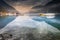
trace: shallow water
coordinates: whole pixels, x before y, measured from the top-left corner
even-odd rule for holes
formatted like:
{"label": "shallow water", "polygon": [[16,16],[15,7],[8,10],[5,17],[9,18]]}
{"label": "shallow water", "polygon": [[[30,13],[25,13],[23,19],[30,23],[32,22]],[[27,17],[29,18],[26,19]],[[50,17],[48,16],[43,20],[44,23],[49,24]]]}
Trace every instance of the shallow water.
{"label": "shallow water", "polygon": [[[39,21],[44,21],[53,26],[59,29],[60,29],[60,16],[56,16],[55,18],[50,19],[42,17],[36,17],[32,19],[38,21],[41,22]],[[2,28],[8,24],[10,22],[16,18],[16,16],[0,16],[0,28]]]}
{"label": "shallow water", "polygon": [[[55,32],[59,32],[59,30],[60,28],[59,29],[56,29],[56,28],[60,27],[60,26],[57,26],[57,27],[55,26],[56,24],[60,24],[58,21],[59,19],[53,18],[53,19],[45,18],[45,17],[34,17],[31,19],[27,17],[17,17],[17,18],[13,16],[8,16],[8,17],[6,17],[6,18],[5,17],[1,17],[2,20],[1,20],[1,22],[4,22],[4,23],[7,22],[5,25],[5,28],[2,29],[2,30],[0,30],[0,33],[2,33],[3,34],[6,30],[8,34],[11,33],[12,35],[16,36],[16,40],[18,39],[19,40],[18,37],[20,38],[19,36],[20,36],[20,34],[22,32],[24,33],[25,32],[26,33],[26,32],[30,32],[31,31],[35,37],[34,38],[36,38],[36,40],[38,39],[38,40],[60,40],[60,34],[59,33],[55,33]],[[23,35],[23,37],[26,37],[24,35],[28,36],[26,34],[21,34],[21,35]],[[7,21],[3,20],[5,18]],[[34,28],[34,29],[30,29],[30,28]],[[54,25],[51,24],[54,23]],[[34,40],[33,38],[30,38]],[[34,32],[37,31],[36,33]],[[12,20],[14,20],[13,22]],[[46,29],[48,27],[48,29]],[[37,28],[37,30],[35,28]],[[33,32],[32,30],[34,30]],[[41,35],[40,33],[42,33]],[[44,34],[43,36],[42,34]],[[38,35],[40,35],[39,37]],[[50,21],[53,20],[53,21]],[[32,20],[32,19],[34,19]],[[55,21],[55,20],[57,20]],[[55,24],[55,23],[57,23]],[[22,24],[24,24],[22,25]],[[8,25],[6,26],[6,25]],[[21,28],[21,27],[23,27]],[[24,28],[24,27],[26,27]],[[29,30],[27,31],[27,30]],[[47,35],[46,34],[47,33]],[[31,37],[33,37],[31,36]],[[16,18],[16,19],[15,18]],[[9,20],[8,19],[9,19]],[[11,20],[10,19],[11,19]],[[14,19],[15,19],[15,20]],[[10,21],[9,21],[10,20]],[[8,21],[8,22],[7,22]],[[12,21],[12,22],[11,22]],[[8,24],[9,23],[9,24]],[[52,26],[51,25],[52,25]],[[3,27],[3,26],[2,27]],[[36,27],[35,26],[36,26]],[[56,27],[56,28],[55,27]],[[38,30],[38,31],[37,31]],[[37,34],[36,33],[37,33]],[[38,33],[39,33],[39,34]],[[29,34],[30,35],[30,34]],[[14,37],[13,37],[14,38]]]}
{"label": "shallow water", "polygon": [[16,16],[0,16],[0,29],[7,25],[7,24],[16,18]]}

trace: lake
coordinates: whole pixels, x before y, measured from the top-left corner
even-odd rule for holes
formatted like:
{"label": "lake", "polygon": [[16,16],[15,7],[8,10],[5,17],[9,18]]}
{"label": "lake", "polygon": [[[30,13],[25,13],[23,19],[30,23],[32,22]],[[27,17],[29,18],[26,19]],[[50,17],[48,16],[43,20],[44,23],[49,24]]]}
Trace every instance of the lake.
{"label": "lake", "polygon": [[[56,16],[55,18],[51,18],[39,17],[39,16],[32,19],[38,21],[40,21],[38,22],[43,21],[44,21],[49,24],[59,29],[60,31],[60,16]],[[6,26],[9,22],[13,21],[16,17],[17,16],[0,16],[0,29]]]}
{"label": "lake", "polygon": [[7,24],[16,18],[16,16],[0,16],[0,29],[7,25]]}

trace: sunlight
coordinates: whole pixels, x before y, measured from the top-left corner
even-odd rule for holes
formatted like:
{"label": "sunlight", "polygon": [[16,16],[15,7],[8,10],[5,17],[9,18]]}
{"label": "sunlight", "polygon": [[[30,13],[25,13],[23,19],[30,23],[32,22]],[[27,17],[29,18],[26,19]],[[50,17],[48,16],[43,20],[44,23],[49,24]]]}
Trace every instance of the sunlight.
{"label": "sunlight", "polygon": [[55,13],[49,13],[45,14],[46,17],[49,18],[55,18]]}

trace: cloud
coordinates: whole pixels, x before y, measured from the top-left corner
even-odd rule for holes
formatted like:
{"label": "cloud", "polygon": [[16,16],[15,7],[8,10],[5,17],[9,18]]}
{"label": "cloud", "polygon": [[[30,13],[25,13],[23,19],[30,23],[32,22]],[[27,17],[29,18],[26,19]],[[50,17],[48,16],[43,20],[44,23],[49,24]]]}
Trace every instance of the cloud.
{"label": "cloud", "polygon": [[60,4],[58,3],[59,4],[53,3],[49,3],[53,1],[51,0],[4,0],[5,2],[16,10],[20,13],[22,14],[29,13],[60,13],[59,8],[60,10]]}
{"label": "cloud", "polygon": [[44,5],[49,2],[53,0],[3,0],[6,1],[13,4],[13,5],[16,4],[14,5],[19,4],[31,5],[34,5],[39,4]]}
{"label": "cloud", "polygon": [[44,5],[51,1],[52,0],[4,0],[5,2],[14,8],[20,13],[25,14],[23,13],[27,13],[31,11],[32,7],[39,5]]}

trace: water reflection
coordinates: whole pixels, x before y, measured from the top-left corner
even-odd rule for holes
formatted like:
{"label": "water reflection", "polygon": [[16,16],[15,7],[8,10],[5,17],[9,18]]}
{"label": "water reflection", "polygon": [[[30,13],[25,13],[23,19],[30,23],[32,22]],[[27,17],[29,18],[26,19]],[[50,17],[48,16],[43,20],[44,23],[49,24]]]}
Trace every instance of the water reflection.
{"label": "water reflection", "polygon": [[[59,29],[60,29],[60,16],[56,16],[55,18],[51,18],[41,17],[39,16],[32,19],[40,22],[41,21],[45,21],[49,24]],[[0,28],[2,28],[10,22],[16,18],[16,16],[0,16]]]}
{"label": "water reflection", "polygon": [[0,16],[0,28],[2,28],[10,22],[15,19],[16,16]]}

